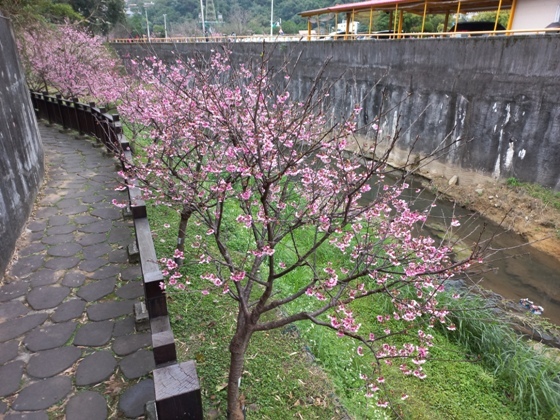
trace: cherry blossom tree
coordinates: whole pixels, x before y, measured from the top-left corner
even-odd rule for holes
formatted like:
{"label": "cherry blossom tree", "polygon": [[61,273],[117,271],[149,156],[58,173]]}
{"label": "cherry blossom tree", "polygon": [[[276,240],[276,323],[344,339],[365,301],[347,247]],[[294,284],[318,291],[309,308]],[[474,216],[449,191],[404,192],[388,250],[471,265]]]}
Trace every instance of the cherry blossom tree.
{"label": "cherry blossom tree", "polygon": [[[482,256],[477,252],[460,261],[453,260],[452,249],[423,234],[420,229],[431,210],[413,211],[401,194],[409,187],[405,174],[397,181],[388,181],[387,158],[397,139],[384,137],[377,126],[359,127],[360,104],[356,104],[340,122],[331,122],[328,101],[331,84],[319,87],[320,71],[307,97],[293,100],[289,94],[291,80],[288,65],[274,69],[266,52],[255,62],[234,66],[225,51],[206,59],[200,56],[168,65],[154,58],[137,65],[138,83],[123,102],[121,112],[128,120],[149,128],[148,143],[129,164],[127,177],[136,179],[158,204],[186,208],[200,231],[187,246],[195,250],[198,263],[207,268],[197,279],[178,269],[177,258],[184,258],[181,250],[161,261],[168,279],[165,286],[186,290],[195,282],[203,285],[203,293],[228,294],[237,304],[235,331],[229,345],[231,359],[228,382],[228,411],[231,419],[244,418],[240,390],[246,351],[253,334],[284,327],[301,320],[332,330],[334,336],[354,338],[358,356],[370,351],[375,359],[370,371],[362,375],[366,396],[375,398],[379,407],[390,404],[383,392],[383,365],[398,363],[403,374],[424,379],[423,363],[429,359],[433,340],[428,330],[438,323],[448,324],[449,309],[437,300],[447,280],[463,272]],[[377,321],[376,328],[365,331],[354,311],[354,302],[364,299],[372,303],[368,316]],[[369,146],[358,154],[348,152],[356,146],[357,132],[367,137]],[[387,325],[395,319],[401,322],[397,331]],[[362,155],[376,155],[378,160],[363,159]],[[378,296],[388,302],[388,306],[379,304]],[[455,219],[448,229],[452,230],[459,224]]]}
{"label": "cherry blossom tree", "polygon": [[55,26],[27,27],[19,42],[20,50],[26,71],[27,80],[31,89],[45,91],[53,89],[64,97],[68,98],[95,99],[106,103],[113,102],[121,95],[122,79],[122,73],[119,59],[104,45],[102,39],[98,36],[94,36],[76,26],[69,24]]}

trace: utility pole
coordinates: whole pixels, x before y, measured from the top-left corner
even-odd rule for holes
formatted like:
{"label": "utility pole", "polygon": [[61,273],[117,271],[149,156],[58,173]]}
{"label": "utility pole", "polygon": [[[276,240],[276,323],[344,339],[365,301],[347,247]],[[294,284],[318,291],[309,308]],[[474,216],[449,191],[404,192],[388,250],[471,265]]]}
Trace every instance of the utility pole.
{"label": "utility pole", "polygon": [[165,38],[167,41],[168,36],[167,31],[166,14],[163,14],[164,20],[164,28]]}
{"label": "utility pole", "polygon": [[272,38],[273,34],[273,14],[274,4],[274,0],[271,0],[271,10],[270,27],[270,35]]}
{"label": "utility pole", "polygon": [[201,12],[201,14],[202,30],[204,36],[206,34],[205,25],[205,20],[204,11],[203,0],[200,0]]}
{"label": "utility pole", "polygon": [[147,11],[147,7],[145,7],[145,19],[146,17],[147,30],[148,42],[151,42],[151,40],[149,24]]}

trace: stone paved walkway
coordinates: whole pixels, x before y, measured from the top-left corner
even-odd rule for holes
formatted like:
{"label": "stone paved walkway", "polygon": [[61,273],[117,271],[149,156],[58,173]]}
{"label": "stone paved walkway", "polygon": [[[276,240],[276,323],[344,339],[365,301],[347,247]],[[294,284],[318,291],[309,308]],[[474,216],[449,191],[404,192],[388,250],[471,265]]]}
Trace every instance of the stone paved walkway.
{"label": "stone paved walkway", "polygon": [[101,148],[94,148],[91,141],[60,133],[58,127],[50,128],[40,124],[47,165],[47,176],[25,234],[18,245],[17,258],[0,285],[0,417],[6,420],[62,418],[77,420],[136,418],[143,415],[144,402],[154,399],[153,383],[148,375],[154,367],[150,334],[134,332],[133,304],[143,296],[139,267],[127,262],[127,246],[135,239],[131,222],[123,220],[120,210],[111,204],[113,198],[124,200],[126,195],[114,191],[117,181],[115,160],[103,155]]}

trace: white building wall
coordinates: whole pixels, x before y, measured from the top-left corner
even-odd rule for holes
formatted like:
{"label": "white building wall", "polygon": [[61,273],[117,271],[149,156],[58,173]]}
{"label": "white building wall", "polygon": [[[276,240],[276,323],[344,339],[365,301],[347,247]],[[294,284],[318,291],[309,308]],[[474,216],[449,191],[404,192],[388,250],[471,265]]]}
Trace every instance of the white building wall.
{"label": "white building wall", "polygon": [[560,16],[558,16],[560,9],[560,0],[518,0],[512,25],[512,29],[536,29],[545,27],[552,22],[560,20]]}

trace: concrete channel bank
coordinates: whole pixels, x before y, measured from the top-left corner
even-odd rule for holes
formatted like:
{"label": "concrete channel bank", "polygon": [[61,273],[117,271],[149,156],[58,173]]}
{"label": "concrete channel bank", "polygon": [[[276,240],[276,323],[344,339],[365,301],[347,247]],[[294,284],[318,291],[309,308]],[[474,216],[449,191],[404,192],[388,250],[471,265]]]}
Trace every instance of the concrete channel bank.
{"label": "concrete channel bank", "polygon": [[[290,86],[292,98],[297,100],[308,92],[316,72],[326,60],[330,61],[323,75],[325,82],[343,75],[330,98],[334,101],[334,115],[345,115],[357,104],[362,104],[364,110],[362,123],[367,127],[380,117],[382,133],[389,138],[398,126],[402,129],[398,146],[404,152],[395,159],[403,161],[414,144],[414,154],[421,156],[453,141],[460,141],[440,158],[433,171],[452,173],[458,169],[468,173],[462,180],[469,182],[468,172],[501,179],[512,177],[560,190],[560,77],[560,35],[536,36],[502,36],[469,38],[292,42],[265,43],[266,51],[273,50],[271,64],[278,67],[286,61],[295,63],[295,58],[301,55],[293,73]],[[176,59],[176,55],[191,56],[196,52],[207,54],[223,46],[210,42],[171,44],[116,43],[112,44],[122,58],[142,56],[155,54],[168,61]],[[264,44],[239,42],[223,45],[232,51],[233,61],[247,63],[260,57]]]}

